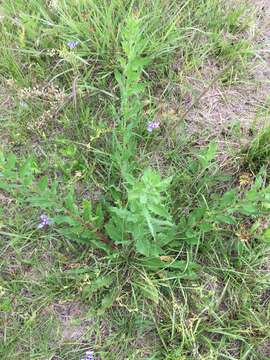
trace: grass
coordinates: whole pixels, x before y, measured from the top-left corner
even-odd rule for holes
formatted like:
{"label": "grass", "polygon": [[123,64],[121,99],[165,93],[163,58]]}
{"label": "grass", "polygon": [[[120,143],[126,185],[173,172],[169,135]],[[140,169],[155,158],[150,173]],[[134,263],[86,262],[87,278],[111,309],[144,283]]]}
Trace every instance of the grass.
{"label": "grass", "polygon": [[[253,81],[250,72],[256,62],[257,46],[250,33],[256,24],[257,9],[250,3],[239,1],[232,5],[219,0],[146,0],[39,1],[6,0],[0,7],[0,29],[2,44],[0,51],[0,137],[2,151],[0,155],[0,215],[1,277],[0,292],[1,336],[0,355],[2,359],[81,359],[89,348],[95,352],[96,359],[200,360],[239,359],[266,360],[270,358],[269,263],[269,128],[264,128],[259,132],[250,125],[253,137],[247,146],[237,150],[233,145],[241,135],[241,125],[226,130],[225,141],[229,149],[225,164],[220,160],[224,151],[215,135],[216,123],[200,132],[196,127],[201,120],[194,115],[191,124],[189,117],[214,87],[226,98],[226,91]],[[44,212],[54,221],[53,225],[38,229],[39,217]],[[268,100],[255,111],[254,120],[258,122],[258,114],[268,115]],[[158,128],[148,134],[147,127],[150,121],[158,122]],[[71,50],[67,43],[71,41],[79,43]]]}

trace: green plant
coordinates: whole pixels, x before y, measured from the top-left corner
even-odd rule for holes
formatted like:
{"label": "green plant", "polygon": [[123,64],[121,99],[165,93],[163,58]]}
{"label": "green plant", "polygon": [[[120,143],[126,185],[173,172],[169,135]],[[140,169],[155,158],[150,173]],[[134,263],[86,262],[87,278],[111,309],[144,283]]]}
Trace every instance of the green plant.
{"label": "green plant", "polygon": [[116,169],[121,173],[124,180],[128,180],[133,174],[136,167],[135,156],[136,156],[138,140],[138,127],[143,118],[142,94],[145,88],[145,84],[141,80],[142,73],[144,68],[150,61],[150,59],[142,56],[146,45],[146,40],[142,38],[141,20],[131,17],[127,19],[126,27],[123,30],[123,36],[122,45],[124,56],[119,59],[121,71],[115,70],[115,77],[118,83],[120,91],[120,109],[114,109],[114,113],[117,118],[117,126],[114,135],[114,146],[112,158],[115,163]]}
{"label": "green plant", "polygon": [[127,246],[133,245],[138,253],[148,257],[157,257],[165,253],[164,247],[174,240],[175,230],[175,225],[166,205],[166,198],[164,197],[171,179],[162,180],[160,176],[151,169],[146,169],[140,180],[131,180],[128,186],[128,199],[125,207],[112,207],[110,210],[112,215],[110,221],[106,226],[106,230],[110,238],[114,240],[116,244]]}

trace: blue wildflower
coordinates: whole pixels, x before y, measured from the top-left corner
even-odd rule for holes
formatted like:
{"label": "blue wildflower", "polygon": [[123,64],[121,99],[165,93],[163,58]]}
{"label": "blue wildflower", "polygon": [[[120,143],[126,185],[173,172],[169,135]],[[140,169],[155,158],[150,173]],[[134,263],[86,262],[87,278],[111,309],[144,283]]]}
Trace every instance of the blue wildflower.
{"label": "blue wildflower", "polygon": [[160,123],[156,121],[152,122],[149,122],[148,124],[147,131],[150,132],[151,132],[155,129],[159,128]]}
{"label": "blue wildflower", "polygon": [[74,49],[79,43],[78,41],[71,41],[67,43],[67,45],[70,49]]}
{"label": "blue wildflower", "polygon": [[82,360],[94,360],[94,351],[88,350],[90,351],[86,351],[85,355]]}
{"label": "blue wildflower", "polygon": [[47,215],[43,214],[40,217],[40,222],[37,227],[38,229],[42,229],[43,228],[51,225],[52,224],[52,220],[49,219]]}

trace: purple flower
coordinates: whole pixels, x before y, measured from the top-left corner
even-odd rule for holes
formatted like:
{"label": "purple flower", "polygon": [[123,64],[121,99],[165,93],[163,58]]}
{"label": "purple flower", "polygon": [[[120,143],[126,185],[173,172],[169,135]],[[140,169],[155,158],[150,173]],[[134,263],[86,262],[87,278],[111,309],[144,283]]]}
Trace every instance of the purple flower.
{"label": "purple flower", "polygon": [[79,43],[78,41],[71,41],[67,43],[67,45],[70,49],[74,49]]}
{"label": "purple flower", "polygon": [[43,214],[40,217],[40,222],[37,227],[38,229],[42,229],[43,228],[51,225],[52,224],[52,220],[49,219],[47,215]]}
{"label": "purple flower", "polygon": [[156,121],[152,121],[154,122],[149,122],[147,127],[147,131],[150,133],[155,129],[159,128],[160,123]]}
{"label": "purple flower", "polygon": [[87,351],[86,351],[85,355],[82,360],[94,360],[94,351],[89,350]]}

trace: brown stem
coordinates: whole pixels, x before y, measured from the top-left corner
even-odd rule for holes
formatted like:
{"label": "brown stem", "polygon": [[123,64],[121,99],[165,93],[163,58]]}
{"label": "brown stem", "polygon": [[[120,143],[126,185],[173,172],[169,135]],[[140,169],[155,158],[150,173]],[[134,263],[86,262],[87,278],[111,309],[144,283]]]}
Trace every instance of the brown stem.
{"label": "brown stem", "polygon": [[112,242],[106,235],[99,230],[94,227],[93,224],[89,223],[83,223],[87,228],[91,229],[100,240],[105,243],[109,245],[114,249],[117,249],[117,245]]}
{"label": "brown stem", "polygon": [[94,232],[94,233],[102,242],[107,244],[111,246],[113,249],[117,249],[117,245],[112,242],[105,234],[100,231],[101,230],[96,229],[94,225],[90,223],[86,223],[79,217],[75,216],[68,210],[66,210],[69,216],[73,217],[73,218],[81,224],[89,229]]}

